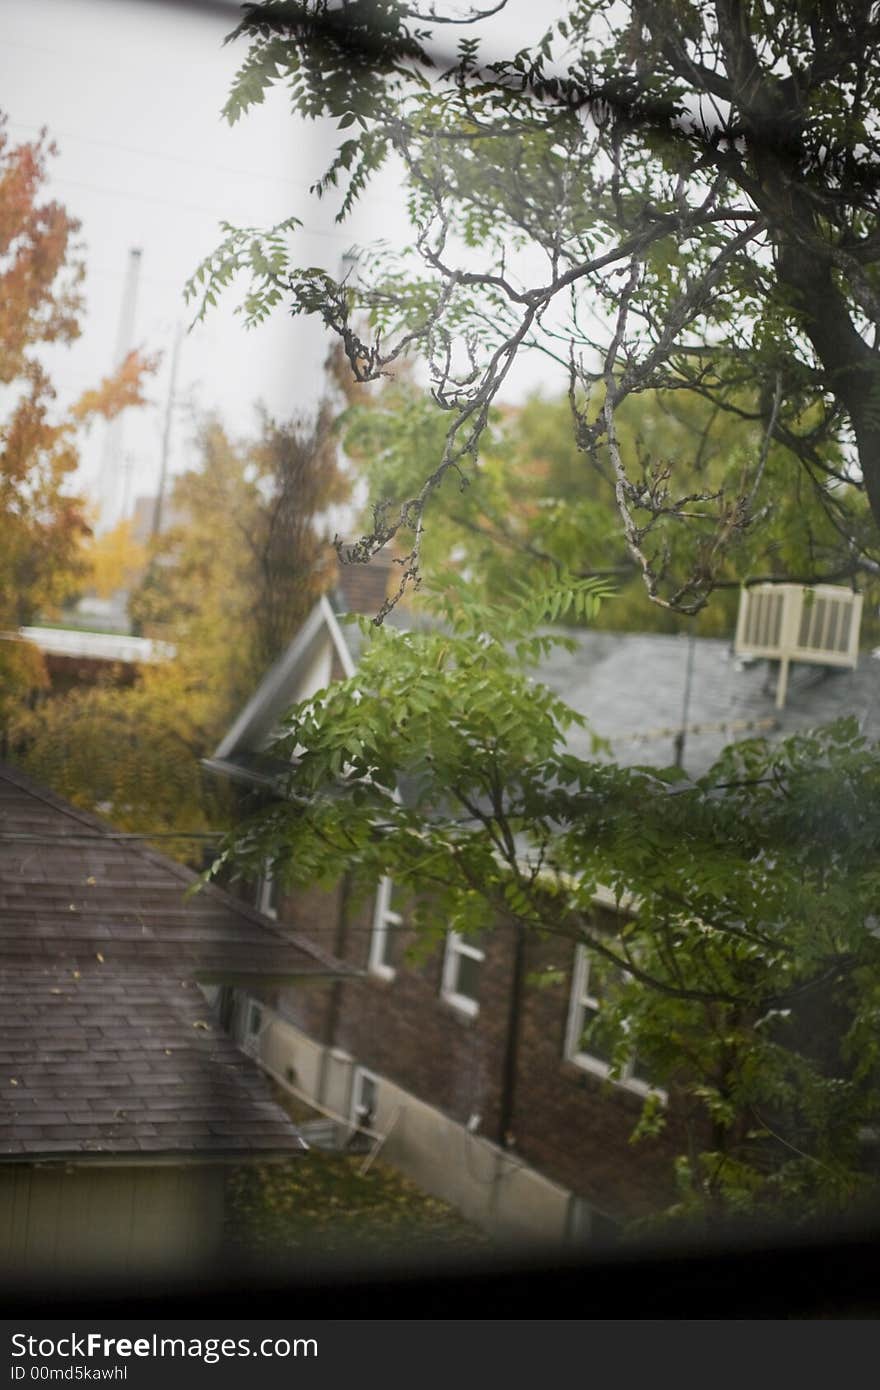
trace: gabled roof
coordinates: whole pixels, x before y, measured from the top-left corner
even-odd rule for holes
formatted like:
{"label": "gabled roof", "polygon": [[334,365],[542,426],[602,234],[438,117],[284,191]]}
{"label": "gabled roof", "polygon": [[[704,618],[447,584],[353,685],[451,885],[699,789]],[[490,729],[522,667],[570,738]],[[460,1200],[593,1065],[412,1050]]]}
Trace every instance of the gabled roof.
{"label": "gabled roof", "polygon": [[304,679],[317,654],[326,643],[331,643],[346,676],[354,674],[355,664],[329,599],[322,595],[289,645],[265,676],[211,757],[203,761],[208,768],[251,783],[270,782],[272,775],[262,775],[259,763],[252,756],[258,754],[275,729],[281,717],[295,700]]}
{"label": "gabled roof", "polygon": [[[563,634],[574,643],[574,650],[556,646],[532,674],[588,719],[591,729],[611,743],[610,757],[623,764],[672,765],[676,756],[676,734],[684,733],[682,759],[685,770],[695,777],[707,770],[727,744],[748,737],[778,738],[854,714],[868,738],[880,739],[880,661],[863,652],[855,671],[793,664],[785,709],[775,708],[775,665],[735,658],[730,641],[661,634],[617,633],[570,629]],[[277,664],[269,672],[206,766],[252,784],[272,786],[285,767],[263,748],[286,709],[293,703],[317,642],[332,639],[347,675],[355,671],[364,638],[357,626],[343,632],[329,603],[322,599]],[[573,728],[568,739],[571,752],[592,757],[589,733]],[[417,625],[418,619],[394,609],[387,620],[396,626]]]}
{"label": "gabled roof", "polygon": [[213,886],[186,897],[197,876],[135,840],[116,835],[95,817],[76,810],[12,768],[0,765],[0,1158],[211,1157],[297,1151],[305,1147],[284,1112],[273,1102],[263,1075],[213,1023],[199,981],[252,981],[338,975],[345,969],[313,945],[288,932]]}

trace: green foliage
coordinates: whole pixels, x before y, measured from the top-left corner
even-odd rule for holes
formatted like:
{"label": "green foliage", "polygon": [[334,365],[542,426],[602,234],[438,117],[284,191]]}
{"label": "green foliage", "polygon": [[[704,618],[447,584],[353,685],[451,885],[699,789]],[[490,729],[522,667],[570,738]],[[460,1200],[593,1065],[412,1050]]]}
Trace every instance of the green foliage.
{"label": "green foliage", "polygon": [[243,315],[246,326],[252,327],[263,321],[275,306],[280,303],[287,284],[285,277],[289,269],[289,259],[286,238],[301,223],[295,218],[289,218],[266,231],[252,228],[238,229],[225,222],[220,223],[225,238],[215,251],[205,258],[187,284],[187,297],[200,300],[195,322],[202,320],[209,309],[216,304],[218,294],[234,282],[236,276],[245,271],[250,277],[251,288],[237,311]]}
{"label": "green foliage", "polygon": [[[605,621],[596,601],[613,586],[623,595],[608,615],[614,627],[644,622],[628,583],[634,572],[666,612],[700,613],[714,589],[755,577],[877,581],[880,508],[876,165],[880,147],[880,24],[872,9],[842,4],[721,6],[575,3],[527,48],[488,60],[471,34],[438,70],[434,44],[442,20],[401,5],[287,1],[250,7],[235,34],[251,41],[226,111],[233,121],[279,85],[299,118],[334,120],[341,135],[317,195],[339,189],[342,219],[386,163],[402,177],[414,243],[362,252],[346,281],[284,259],[270,277],[253,261],[251,318],[283,297],[294,312],[318,314],[339,339],[357,382],[380,378],[418,354],[431,381],[431,406],[398,377],[373,406],[349,412],[346,447],[368,465],[376,510],[364,552],[396,539],[410,546],[405,574],[435,579],[441,625],[427,632],[372,631],[357,675],[292,711],[277,746],[292,763],[283,798],[230,839],[217,864],[251,874],[268,858],[288,884],[388,874],[416,899],[416,920],[428,942],[449,928],[478,933],[502,918],[585,947],[605,986],[592,1038],[617,1077],[636,1064],[686,1117],[691,1137],[675,1216],[704,1219],[746,1209],[796,1214],[840,1209],[871,1184],[858,1135],[876,1122],[878,1043],[877,821],[880,757],[849,723],[775,746],[756,740],[734,747],[696,784],[676,770],[624,769],[565,750],[572,713],[530,677],[550,639],[534,628],[543,621]],[[498,409],[512,361],[533,348],[557,362],[569,398]],[[640,1143],[661,1132],[668,1112],[651,1094],[636,1132]],[[622,907],[614,921],[598,921],[593,898],[602,884]],[[477,581],[473,592],[441,572],[447,556]],[[729,627],[730,602],[719,602],[703,630]],[[221,287],[209,265],[202,286]]]}
{"label": "green foliage", "polygon": [[[848,561],[840,536],[786,451],[775,445],[769,452],[765,474],[776,503],[754,527],[734,538],[719,562],[714,601],[693,620],[650,603],[621,533],[610,462],[603,447],[591,461],[576,447],[568,398],[549,399],[535,395],[518,408],[495,409],[481,440],[478,466],[465,485],[448,473],[439,487],[422,541],[422,571],[436,582],[450,557],[490,599],[506,594],[513,576],[540,586],[559,573],[604,575],[615,588],[616,601],[591,617],[596,626],[618,630],[697,631],[704,636],[733,632],[741,581],[759,576],[802,577],[818,567],[829,574]],[[690,492],[705,488],[735,494],[750,455],[761,446],[757,427],[700,399],[680,394],[643,393],[620,406],[617,437],[631,472],[637,472],[649,457],[675,467]],[[352,406],[342,419],[344,448],[363,470],[374,506],[393,511],[416,490],[424,468],[440,464],[447,417],[407,376],[387,383],[377,394]],[[698,531],[674,530],[663,538],[673,567],[684,570],[697,562],[702,541]],[[875,582],[867,580],[866,638],[873,637]],[[838,489],[838,504],[851,508],[854,525],[860,501],[843,486]]]}

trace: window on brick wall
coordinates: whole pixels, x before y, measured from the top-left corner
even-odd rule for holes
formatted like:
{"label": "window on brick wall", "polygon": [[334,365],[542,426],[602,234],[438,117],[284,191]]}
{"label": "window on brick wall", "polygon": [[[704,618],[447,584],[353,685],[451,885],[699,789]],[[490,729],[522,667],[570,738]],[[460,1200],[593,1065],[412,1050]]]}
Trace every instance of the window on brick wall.
{"label": "window on brick wall", "polygon": [[240,1032],[239,1041],[243,1050],[253,1057],[259,1057],[264,1026],[264,1015],[262,1006],[256,1001],[247,996],[242,996],[240,1007]]}
{"label": "window on brick wall", "polygon": [[[583,946],[578,946],[576,950],[565,1044],[565,1057],[584,1069],[604,1078],[609,1078],[612,1062],[612,1048],[602,1039],[601,1029],[594,1026],[600,1014],[603,998],[614,984],[622,978],[621,972],[611,964],[591,956]],[[645,1075],[637,1054],[633,1054],[626,1064],[613,1078],[615,1083],[644,1095],[651,1093],[662,1094]]]}
{"label": "window on brick wall", "polygon": [[400,933],[403,923],[399,891],[390,878],[384,877],[379,884],[375,902],[369,961],[370,972],[389,980],[394,978],[397,966]]}
{"label": "window on brick wall", "polygon": [[255,896],[255,904],[258,910],[272,918],[278,918],[279,890],[278,882],[274,875],[268,869],[258,878]]}
{"label": "window on brick wall", "polygon": [[444,960],[441,993],[442,997],[462,1012],[474,1016],[479,1011],[479,995],[480,979],[485,953],[482,947],[482,935],[464,937],[453,931],[448,934]]}
{"label": "window on brick wall", "polygon": [[364,1067],[358,1066],[354,1068],[350,1112],[351,1121],[360,1127],[370,1129],[374,1127],[376,1112],[378,1103],[379,1077]]}

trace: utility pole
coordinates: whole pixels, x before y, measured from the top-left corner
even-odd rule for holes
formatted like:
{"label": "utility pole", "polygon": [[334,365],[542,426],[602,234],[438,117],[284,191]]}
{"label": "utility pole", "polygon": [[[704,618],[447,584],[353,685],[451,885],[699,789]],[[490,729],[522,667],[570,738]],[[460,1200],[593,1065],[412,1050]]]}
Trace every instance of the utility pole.
{"label": "utility pole", "polygon": [[[106,425],[98,483],[100,511],[100,524],[104,527],[110,526],[118,519],[116,514],[121,480],[124,511],[129,490],[130,456],[123,460],[123,411]],[[140,248],[131,248],[120,313],[112,370],[117,371],[132,349],[135,317],[142,252]]]}
{"label": "utility pole", "polygon": [[675,735],[674,744],[674,765],[679,768],[683,766],[693,680],[693,672],[695,649],[695,637],[692,631],[687,634],[688,645],[680,731]]}
{"label": "utility pole", "polygon": [[167,481],[167,472],[170,444],[172,419],[175,399],[180,350],[183,332],[182,324],[178,324],[175,335],[171,365],[169,387],[166,405],[161,453],[160,473],[157,494],[155,501],[151,531],[151,539],[160,535],[165,490]]}

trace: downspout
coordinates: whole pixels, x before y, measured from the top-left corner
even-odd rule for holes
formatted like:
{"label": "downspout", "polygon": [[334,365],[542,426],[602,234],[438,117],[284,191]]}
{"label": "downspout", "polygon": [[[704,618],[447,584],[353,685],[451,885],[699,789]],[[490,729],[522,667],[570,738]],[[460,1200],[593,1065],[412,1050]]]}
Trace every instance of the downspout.
{"label": "downspout", "polygon": [[522,923],[517,922],[514,927],[515,933],[514,957],[505,1044],[498,1130],[498,1141],[502,1148],[512,1148],[514,1141],[512,1127],[515,1103],[520,1027],[525,970],[526,944],[525,928]]}
{"label": "downspout", "polygon": [[[329,1055],[335,1045],[342,1002],[343,979],[335,978],[332,983],[323,1032],[322,1047],[318,1085],[318,1103],[324,1105],[326,1097],[326,1085]],[[345,872],[340,882],[340,893],[334,941],[334,954],[337,960],[344,960],[347,943],[352,882],[351,873]]]}

